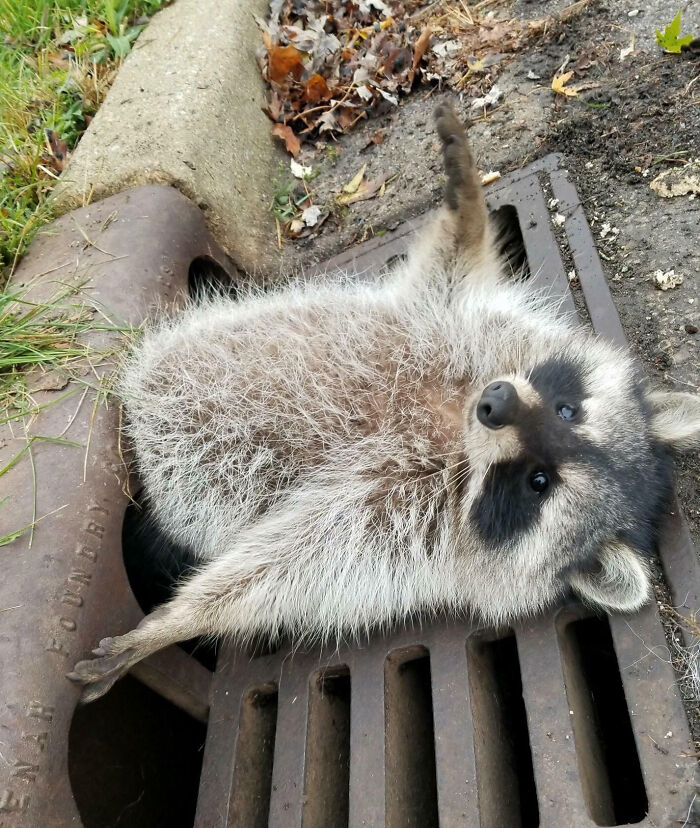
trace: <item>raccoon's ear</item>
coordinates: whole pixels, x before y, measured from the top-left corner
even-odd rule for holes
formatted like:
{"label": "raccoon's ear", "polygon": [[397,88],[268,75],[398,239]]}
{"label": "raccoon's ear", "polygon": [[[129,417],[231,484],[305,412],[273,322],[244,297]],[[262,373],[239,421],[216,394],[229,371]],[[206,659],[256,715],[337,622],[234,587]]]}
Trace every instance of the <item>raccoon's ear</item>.
{"label": "raccoon's ear", "polygon": [[642,558],[629,547],[617,540],[606,545],[599,554],[598,565],[593,571],[577,573],[570,578],[571,586],[584,602],[607,611],[631,612],[637,610],[649,600],[651,593],[648,568]]}
{"label": "raccoon's ear", "polygon": [[681,450],[694,448],[700,446],[700,396],[688,393],[672,392],[652,392],[646,395],[652,410],[651,432],[657,439],[675,449]]}

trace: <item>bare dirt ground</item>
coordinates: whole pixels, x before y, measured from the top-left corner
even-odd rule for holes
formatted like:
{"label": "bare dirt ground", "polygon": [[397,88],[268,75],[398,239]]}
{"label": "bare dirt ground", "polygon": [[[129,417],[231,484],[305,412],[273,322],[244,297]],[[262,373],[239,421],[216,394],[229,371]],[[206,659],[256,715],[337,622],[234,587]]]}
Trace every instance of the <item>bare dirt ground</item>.
{"label": "bare dirt ground", "polygon": [[[505,94],[500,106],[474,122],[469,133],[482,169],[507,173],[549,152],[563,152],[585,208],[625,331],[652,384],[682,390],[699,391],[700,298],[697,279],[700,268],[700,197],[660,198],[648,185],[659,172],[700,156],[700,84],[698,51],[665,56],[654,40],[654,30],[669,21],[679,9],[667,0],[657,0],[641,9],[633,2],[596,3],[567,25],[556,41],[532,41],[501,73],[497,82]],[[366,179],[388,174],[390,181],[383,196],[334,211],[316,237],[284,242],[289,261],[297,266],[322,260],[352,244],[397,226],[400,222],[438,204],[444,182],[432,115],[437,102],[447,97],[467,119],[472,99],[422,84],[388,114],[370,119],[336,141],[304,146],[298,160],[321,170],[313,184],[317,203],[332,203],[335,194],[366,164]],[[697,545],[700,541],[700,469],[697,452],[681,458],[678,465],[678,495]],[[551,80],[568,55],[576,80],[599,84],[569,99],[552,93]],[[534,20],[563,8],[567,3],[519,0],[512,9],[512,15]],[[652,273],[673,268],[685,278],[681,286],[664,292],[655,287]],[[700,33],[700,6],[683,5],[683,31]],[[387,133],[381,145],[369,142],[380,128]],[[634,37],[634,51],[621,61],[620,53]]]}

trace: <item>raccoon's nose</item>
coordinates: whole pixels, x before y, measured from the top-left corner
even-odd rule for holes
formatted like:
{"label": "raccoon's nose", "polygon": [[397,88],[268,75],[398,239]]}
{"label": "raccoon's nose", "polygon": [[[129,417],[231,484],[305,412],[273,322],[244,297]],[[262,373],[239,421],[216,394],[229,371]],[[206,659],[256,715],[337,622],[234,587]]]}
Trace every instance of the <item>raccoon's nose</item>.
{"label": "raccoon's nose", "polygon": [[516,416],[519,406],[519,399],[516,389],[511,383],[504,381],[499,381],[491,384],[485,388],[477,405],[476,413],[479,421],[485,426],[491,429],[498,429],[515,421]]}

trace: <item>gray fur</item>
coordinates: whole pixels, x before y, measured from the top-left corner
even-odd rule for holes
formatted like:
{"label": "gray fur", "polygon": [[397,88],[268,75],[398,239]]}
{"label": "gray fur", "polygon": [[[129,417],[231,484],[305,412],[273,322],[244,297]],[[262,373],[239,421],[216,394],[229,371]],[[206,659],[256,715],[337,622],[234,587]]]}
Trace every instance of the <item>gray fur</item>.
{"label": "gray fur", "polygon": [[[84,699],[99,697],[134,662],[167,644],[197,635],[230,635],[241,641],[281,630],[299,640],[326,640],[359,635],[422,611],[470,612],[486,623],[500,624],[544,610],[573,589],[586,601],[602,609],[635,610],[649,598],[646,559],[629,545],[646,508],[626,481],[658,459],[666,429],[686,447],[699,439],[697,402],[654,399],[655,416],[644,402],[630,355],[602,342],[558,314],[557,303],[506,277],[498,256],[462,128],[449,110],[438,111],[439,132],[446,148],[449,201],[404,262],[372,283],[330,279],[322,286],[299,283],[272,293],[208,301],[149,329],[128,360],[119,386],[127,413],[127,432],[153,512],[165,532],[197,553],[200,570],[179,587],[173,600],[127,635],[102,641],[96,659],[79,663],[71,677],[87,684]],[[472,519],[490,471],[513,461],[541,464],[543,453],[555,459],[557,483],[543,500],[531,502],[527,527],[494,550]],[[550,399],[544,399],[527,380],[534,366],[559,360],[576,367],[584,389],[579,418],[566,434]],[[473,413],[483,388],[497,378],[512,381],[534,424],[526,434],[511,426],[493,432],[480,424]],[[543,450],[530,448],[535,437]]]}

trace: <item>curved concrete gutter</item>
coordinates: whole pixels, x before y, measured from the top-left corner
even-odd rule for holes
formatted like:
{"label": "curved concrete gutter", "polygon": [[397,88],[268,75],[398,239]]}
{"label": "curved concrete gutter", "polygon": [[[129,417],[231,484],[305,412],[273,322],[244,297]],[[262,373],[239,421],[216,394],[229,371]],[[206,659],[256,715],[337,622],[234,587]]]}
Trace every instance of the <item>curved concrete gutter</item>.
{"label": "curved concrete gutter", "polygon": [[279,255],[275,245],[274,222],[268,210],[274,177],[283,153],[273,144],[267,117],[263,114],[264,84],[256,62],[255,49],[261,39],[253,15],[267,15],[268,0],[180,0],[158,13],[141,35],[119,73],[107,97],[81,141],[53,194],[59,214],[143,183],[171,183],[203,209],[210,231],[241,268],[251,273],[273,273],[279,271]]}

